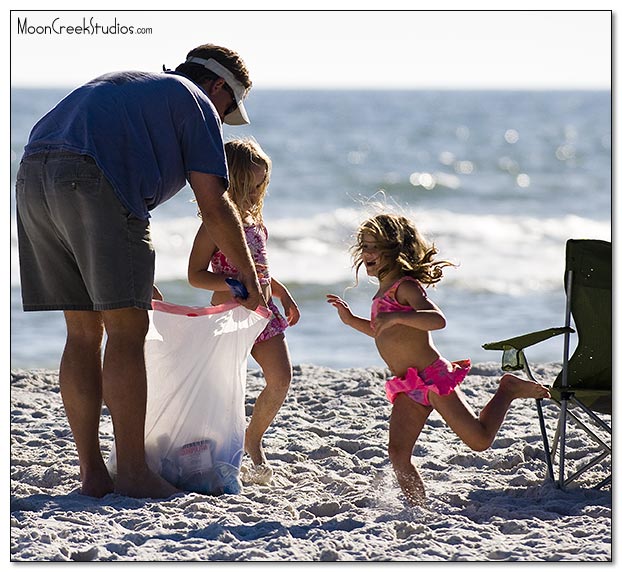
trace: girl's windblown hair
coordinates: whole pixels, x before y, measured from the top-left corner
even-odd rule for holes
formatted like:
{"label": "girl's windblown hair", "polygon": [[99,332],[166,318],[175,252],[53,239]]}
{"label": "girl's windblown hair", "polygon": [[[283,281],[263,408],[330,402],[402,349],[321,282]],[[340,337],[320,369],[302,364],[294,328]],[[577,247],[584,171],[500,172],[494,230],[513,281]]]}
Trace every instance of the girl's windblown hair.
{"label": "girl's windblown hair", "polygon": [[[257,224],[263,225],[263,205],[270,179],[272,164],[270,157],[266,154],[257,141],[251,138],[240,138],[227,141],[224,147],[228,167],[230,182],[227,192],[242,218],[249,214]],[[254,188],[252,166],[258,166],[266,170],[265,177],[258,190]],[[201,217],[200,210],[197,215]]]}
{"label": "girl's windblown hair", "polygon": [[429,285],[439,282],[443,276],[443,268],[447,266],[456,266],[452,262],[434,259],[438,252],[433,243],[429,243],[406,217],[392,214],[380,214],[369,219],[362,223],[357,232],[356,243],[351,249],[356,276],[358,282],[358,272],[363,263],[363,236],[367,235],[375,240],[378,251],[384,255],[384,264],[377,274],[380,279],[388,273],[397,270],[420,281],[421,283]]}
{"label": "girl's windblown hair", "polygon": [[[242,216],[248,212],[258,224],[263,224],[262,212],[265,195],[270,179],[272,164],[270,158],[253,138],[231,139],[225,143],[225,152],[229,169],[230,183],[228,193]],[[251,170],[252,166],[259,166],[265,169],[266,175],[258,194],[253,187],[253,174]]]}

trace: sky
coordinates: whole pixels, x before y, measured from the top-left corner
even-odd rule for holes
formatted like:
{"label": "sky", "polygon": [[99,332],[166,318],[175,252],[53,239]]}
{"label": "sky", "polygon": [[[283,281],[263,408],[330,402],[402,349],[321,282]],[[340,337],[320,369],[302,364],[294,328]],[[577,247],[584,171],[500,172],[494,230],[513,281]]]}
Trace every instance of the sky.
{"label": "sky", "polygon": [[[10,74],[11,86],[51,86],[74,87],[105,72],[124,69],[160,71],[163,64],[172,69],[184,60],[189,49],[208,42],[221,44],[236,50],[247,63],[255,88],[395,88],[422,89],[609,89],[611,85],[612,42],[611,33],[612,14],[606,10],[431,10],[311,10],[165,11],[119,10],[95,11],[83,10],[11,11]],[[84,24],[98,25],[100,30],[93,34],[75,33]]]}

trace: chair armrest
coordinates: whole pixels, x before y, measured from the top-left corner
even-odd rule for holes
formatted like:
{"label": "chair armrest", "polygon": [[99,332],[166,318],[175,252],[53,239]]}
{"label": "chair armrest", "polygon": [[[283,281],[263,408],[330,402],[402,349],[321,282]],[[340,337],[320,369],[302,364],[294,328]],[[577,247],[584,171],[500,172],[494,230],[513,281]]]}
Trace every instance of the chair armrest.
{"label": "chair armrest", "polygon": [[555,336],[566,333],[574,333],[573,329],[569,327],[560,327],[558,328],[551,328],[526,334],[519,336],[496,342],[486,343],[482,345],[483,349],[490,350],[506,350],[510,349],[521,350],[532,345],[534,345]]}

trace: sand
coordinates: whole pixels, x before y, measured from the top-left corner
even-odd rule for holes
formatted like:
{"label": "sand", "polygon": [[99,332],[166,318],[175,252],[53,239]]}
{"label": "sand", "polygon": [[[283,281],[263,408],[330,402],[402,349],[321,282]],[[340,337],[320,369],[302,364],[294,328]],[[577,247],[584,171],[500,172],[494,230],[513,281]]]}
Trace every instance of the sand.
{"label": "sand", "polygon": [[[384,369],[331,369],[309,365],[296,366],[292,389],[277,419],[265,437],[266,453],[276,472],[270,485],[246,485],[242,494],[211,497],[190,493],[162,501],[130,499],[112,493],[99,500],[79,495],[77,456],[63,410],[55,371],[13,371],[11,378],[11,560],[19,561],[475,561],[611,561],[611,490],[590,490],[591,480],[562,492],[544,478],[545,470],[534,401],[516,400],[492,448],[480,453],[469,451],[433,412],[413,453],[429,493],[427,507],[407,507],[393,476],[386,450],[390,407],[383,394]],[[500,373],[497,364],[476,364],[462,387],[470,403],[478,411],[494,391]],[[263,382],[259,372],[249,370],[247,388],[247,416]],[[101,429],[102,448],[108,452],[112,443],[112,425],[105,409]],[[545,379],[551,379],[558,366],[547,364],[534,368]],[[547,418],[553,417],[554,405],[545,404]]]}

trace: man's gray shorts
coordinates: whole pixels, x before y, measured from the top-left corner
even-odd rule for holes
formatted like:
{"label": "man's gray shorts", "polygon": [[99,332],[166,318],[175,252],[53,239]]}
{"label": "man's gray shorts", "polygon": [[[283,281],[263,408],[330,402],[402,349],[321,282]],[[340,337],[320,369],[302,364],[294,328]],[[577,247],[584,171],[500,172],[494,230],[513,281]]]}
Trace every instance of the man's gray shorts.
{"label": "man's gray shorts", "polygon": [[108,310],[131,307],[151,309],[155,255],[150,237],[149,221],[138,219],[122,205],[108,181],[91,157],[62,151],[48,151],[23,158],[17,175],[16,194],[19,258],[23,307],[25,311],[50,310]]}

